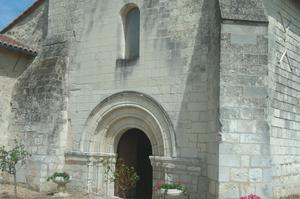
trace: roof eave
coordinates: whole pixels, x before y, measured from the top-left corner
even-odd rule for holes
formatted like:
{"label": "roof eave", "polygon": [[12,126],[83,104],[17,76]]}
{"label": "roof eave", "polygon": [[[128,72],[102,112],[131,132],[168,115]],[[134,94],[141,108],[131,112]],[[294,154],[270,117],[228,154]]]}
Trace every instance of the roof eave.
{"label": "roof eave", "polygon": [[20,52],[22,53],[33,57],[37,56],[38,53],[36,51],[20,48],[19,48],[15,46],[9,45],[5,43],[1,43],[0,41],[0,48],[3,48],[15,51],[16,52]]}

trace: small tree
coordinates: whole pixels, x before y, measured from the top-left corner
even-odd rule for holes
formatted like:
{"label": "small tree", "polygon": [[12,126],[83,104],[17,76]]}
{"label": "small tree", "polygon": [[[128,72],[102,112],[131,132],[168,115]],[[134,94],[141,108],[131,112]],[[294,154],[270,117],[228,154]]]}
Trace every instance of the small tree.
{"label": "small tree", "polygon": [[25,150],[25,146],[16,140],[15,141],[15,146],[14,148],[10,150],[6,150],[4,146],[0,147],[0,169],[2,172],[6,172],[14,176],[14,198],[17,198],[17,189],[16,176],[17,172],[16,171],[16,167],[17,163],[21,162],[22,165],[25,164],[25,159],[30,156],[30,153]]}
{"label": "small tree", "polygon": [[125,198],[127,196],[128,192],[129,191],[135,187],[136,187],[137,181],[140,179],[136,172],[134,168],[126,165],[124,161],[125,160],[120,159],[117,164],[116,170],[114,173],[114,180],[115,182],[118,186],[121,196]]}

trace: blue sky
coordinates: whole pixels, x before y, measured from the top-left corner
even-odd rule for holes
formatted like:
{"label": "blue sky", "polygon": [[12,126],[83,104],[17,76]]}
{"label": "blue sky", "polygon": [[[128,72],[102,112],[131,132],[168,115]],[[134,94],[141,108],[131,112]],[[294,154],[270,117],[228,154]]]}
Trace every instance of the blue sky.
{"label": "blue sky", "polygon": [[0,0],[0,30],[3,28],[13,20],[27,8],[36,0]]}

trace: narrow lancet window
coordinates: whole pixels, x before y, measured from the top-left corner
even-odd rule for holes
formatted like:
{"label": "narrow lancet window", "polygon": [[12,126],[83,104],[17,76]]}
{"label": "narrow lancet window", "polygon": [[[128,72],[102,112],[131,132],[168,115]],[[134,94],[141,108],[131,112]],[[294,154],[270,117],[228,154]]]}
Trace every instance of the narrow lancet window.
{"label": "narrow lancet window", "polygon": [[138,8],[136,7],[132,7],[126,14],[123,21],[124,22],[124,26],[125,46],[125,59],[130,60],[131,60],[135,59],[139,57],[140,39],[140,12]]}

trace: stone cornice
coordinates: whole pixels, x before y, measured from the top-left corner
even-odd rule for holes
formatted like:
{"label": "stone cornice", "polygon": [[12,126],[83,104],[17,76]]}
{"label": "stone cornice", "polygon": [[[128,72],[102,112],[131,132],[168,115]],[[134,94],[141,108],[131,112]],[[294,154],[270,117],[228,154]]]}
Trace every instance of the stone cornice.
{"label": "stone cornice", "polygon": [[221,13],[221,16],[223,20],[234,20],[241,21],[260,22],[268,22],[267,15],[266,17],[263,0],[219,0],[220,9]]}

